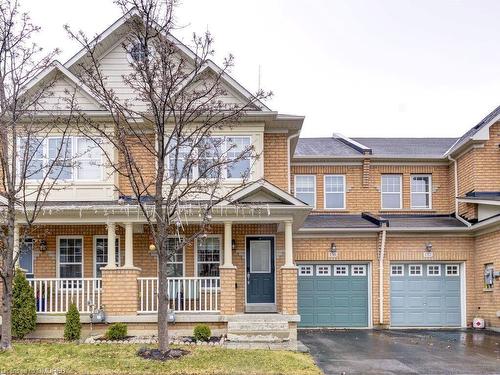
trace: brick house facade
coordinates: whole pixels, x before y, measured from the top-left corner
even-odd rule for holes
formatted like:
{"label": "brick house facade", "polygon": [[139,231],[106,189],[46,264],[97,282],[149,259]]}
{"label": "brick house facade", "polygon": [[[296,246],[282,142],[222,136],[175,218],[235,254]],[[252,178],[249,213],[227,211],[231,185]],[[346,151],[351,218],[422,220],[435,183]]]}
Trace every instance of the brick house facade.
{"label": "brick house facade", "polygon": [[[496,110],[461,138],[360,138],[352,139],[339,135],[315,139],[298,138],[304,117],[283,115],[264,109],[241,120],[239,134],[246,134],[262,152],[253,179],[235,195],[235,201],[250,205],[246,208],[225,207],[215,211],[207,240],[190,243],[174,259],[170,301],[176,319],[171,331],[181,334],[188,332],[199,322],[209,323],[216,332],[225,333],[236,341],[258,336],[268,339],[295,339],[297,327],[468,327],[476,316],[484,318],[488,327],[500,328],[500,153],[500,109]],[[33,242],[19,262],[31,279],[37,299],[38,327],[35,336],[59,336],[68,302],[77,302],[84,323],[88,323],[92,308],[103,308],[108,322],[127,322],[131,332],[154,332],[156,319],[157,257],[150,249],[151,241],[147,226],[133,205],[118,203],[117,191],[132,193],[125,178],[115,175],[111,182],[73,186],[71,194],[62,192],[49,201],[30,236]],[[208,277],[203,271],[209,261],[198,257],[199,252],[206,251],[207,242],[216,254],[216,272]],[[143,169],[155,176],[154,164],[138,143],[134,150]],[[121,51],[110,31],[105,44],[118,50],[107,52],[127,60],[126,51]],[[195,220],[191,218],[186,234],[195,228]],[[493,277],[486,283],[485,272],[491,269]],[[252,329],[245,329],[241,322],[253,323]],[[73,61],[69,61],[63,68],[71,70]],[[103,330],[105,325],[97,323],[96,330]],[[18,235],[23,229],[21,220],[18,225]],[[113,25],[120,28],[126,19]],[[266,319],[275,323],[259,324]]]}

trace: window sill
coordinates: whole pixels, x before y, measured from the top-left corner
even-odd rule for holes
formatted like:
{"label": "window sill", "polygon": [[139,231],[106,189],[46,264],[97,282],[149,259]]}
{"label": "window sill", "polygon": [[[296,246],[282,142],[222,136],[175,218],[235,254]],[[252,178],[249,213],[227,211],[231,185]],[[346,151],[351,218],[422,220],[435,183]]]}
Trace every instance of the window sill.
{"label": "window sill", "polygon": [[494,290],[494,288],[483,288],[483,292],[493,292]]}

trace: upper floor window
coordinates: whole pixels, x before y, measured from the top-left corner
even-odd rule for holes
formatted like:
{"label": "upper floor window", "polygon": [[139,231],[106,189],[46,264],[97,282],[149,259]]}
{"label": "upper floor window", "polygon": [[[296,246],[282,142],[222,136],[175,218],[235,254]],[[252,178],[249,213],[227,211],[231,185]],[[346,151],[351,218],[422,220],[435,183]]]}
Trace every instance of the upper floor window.
{"label": "upper floor window", "polygon": [[316,197],[316,175],[295,175],[295,196],[302,201],[310,206],[315,207]]}
{"label": "upper floor window", "polygon": [[103,179],[102,170],[102,152],[98,144],[102,142],[100,138],[90,139],[82,137],[49,137],[45,139],[37,138],[31,138],[29,141],[25,138],[20,138],[19,147],[20,160],[26,156],[27,161],[26,176],[26,180],[34,181],[43,179],[45,175],[54,180],[75,181],[99,181]]}
{"label": "upper floor window", "polygon": [[411,208],[416,209],[427,209],[431,208],[431,175],[411,175]]}
{"label": "upper floor window", "polygon": [[324,180],[324,184],[325,204],[324,202],[325,209],[345,209],[345,175],[325,175]]}
{"label": "upper floor window", "polygon": [[381,205],[382,209],[402,209],[402,179],[401,175],[397,174],[385,174],[381,176]]}
{"label": "upper floor window", "polygon": [[[167,157],[168,175],[172,178],[176,170],[179,174],[179,178],[208,178],[241,179],[248,176],[251,170],[251,136],[234,136],[230,137],[214,136],[202,140],[199,144],[199,147],[194,147],[187,144],[176,148],[174,144]],[[190,157],[191,162],[187,163]]]}

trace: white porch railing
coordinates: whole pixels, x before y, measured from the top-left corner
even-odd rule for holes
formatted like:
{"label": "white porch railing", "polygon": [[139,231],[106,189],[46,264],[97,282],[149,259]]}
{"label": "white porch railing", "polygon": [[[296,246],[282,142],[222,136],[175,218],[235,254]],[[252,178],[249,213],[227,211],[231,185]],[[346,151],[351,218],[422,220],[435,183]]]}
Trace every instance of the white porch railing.
{"label": "white porch railing", "polygon": [[50,278],[37,278],[28,280],[34,291],[36,302],[36,309],[37,313],[48,314],[55,314],[66,313],[71,303],[75,303],[80,313],[90,313],[92,309],[91,304],[98,308],[101,306],[101,285],[102,283],[100,278],[74,278],[70,279]]}
{"label": "white porch railing", "polygon": [[[220,277],[181,277],[179,278],[168,278],[167,281],[169,308],[177,312],[219,312],[220,288]],[[139,287],[139,306],[138,313],[157,313],[158,309],[158,277],[143,277],[138,279]]]}

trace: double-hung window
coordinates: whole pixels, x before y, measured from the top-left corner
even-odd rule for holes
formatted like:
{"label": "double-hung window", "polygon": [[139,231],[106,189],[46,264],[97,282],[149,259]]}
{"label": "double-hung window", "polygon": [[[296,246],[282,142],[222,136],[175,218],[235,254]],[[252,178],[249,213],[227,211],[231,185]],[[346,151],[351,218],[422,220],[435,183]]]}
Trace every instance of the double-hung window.
{"label": "double-hung window", "polygon": [[316,203],[316,175],[295,175],[295,196],[302,201],[310,206],[315,207]]}
{"label": "double-hung window", "polygon": [[[227,179],[239,179],[246,178],[249,174],[251,170],[251,136],[234,136],[230,137],[222,136],[210,136],[203,139],[195,145],[189,145],[190,142],[186,140],[178,146],[174,143],[168,151],[167,160],[167,167],[170,178],[173,178],[176,171],[178,178],[201,178],[214,179],[218,178]],[[189,160],[188,164],[185,163]]]}
{"label": "double-hung window", "polygon": [[[108,241],[107,237],[96,237],[94,245],[95,247],[95,277],[99,278],[102,277],[102,273],[101,269],[107,265],[108,261],[108,251],[107,249]],[[119,238],[115,238],[115,262],[116,266],[120,266],[120,253]]]}
{"label": "double-hung window", "polygon": [[431,209],[431,175],[411,175],[411,209]]}
{"label": "double-hung window", "polygon": [[324,180],[324,189],[325,209],[345,209],[345,175],[325,175]]}
{"label": "double-hung window", "polygon": [[402,176],[398,174],[385,174],[381,176],[381,209],[402,209]]}
{"label": "double-hung window", "polygon": [[184,273],[184,248],[179,246],[180,239],[173,237],[167,239],[167,277],[183,277]]}
{"label": "double-hung window", "polygon": [[221,242],[219,237],[214,236],[210,236],[206,238],[199,238],[196,240],[197,252],[196,256],[197,268],[197,272],[198,276],[203,277],[219,277],[219,271],[221,248]]}
{"label": "double-hung window", "polygon": [[71,181],[100,181],[103,179],[102,166],[102,151],[98,144],[103,141],[98,137],[91,140],[85,137],[49,137],[45,139],[24,137],[19,140],[19,150],[20,170],[22,171],[23,164],[26,165],[26,180],[34,181],[43,179],[45,175],[54,180]]}
{"label": "double-hung window", "polygon": [[60,237],[58,240],[58,252],[59,274],[59,278],[82,278],[83,274],[83,239],[80,237]]}

